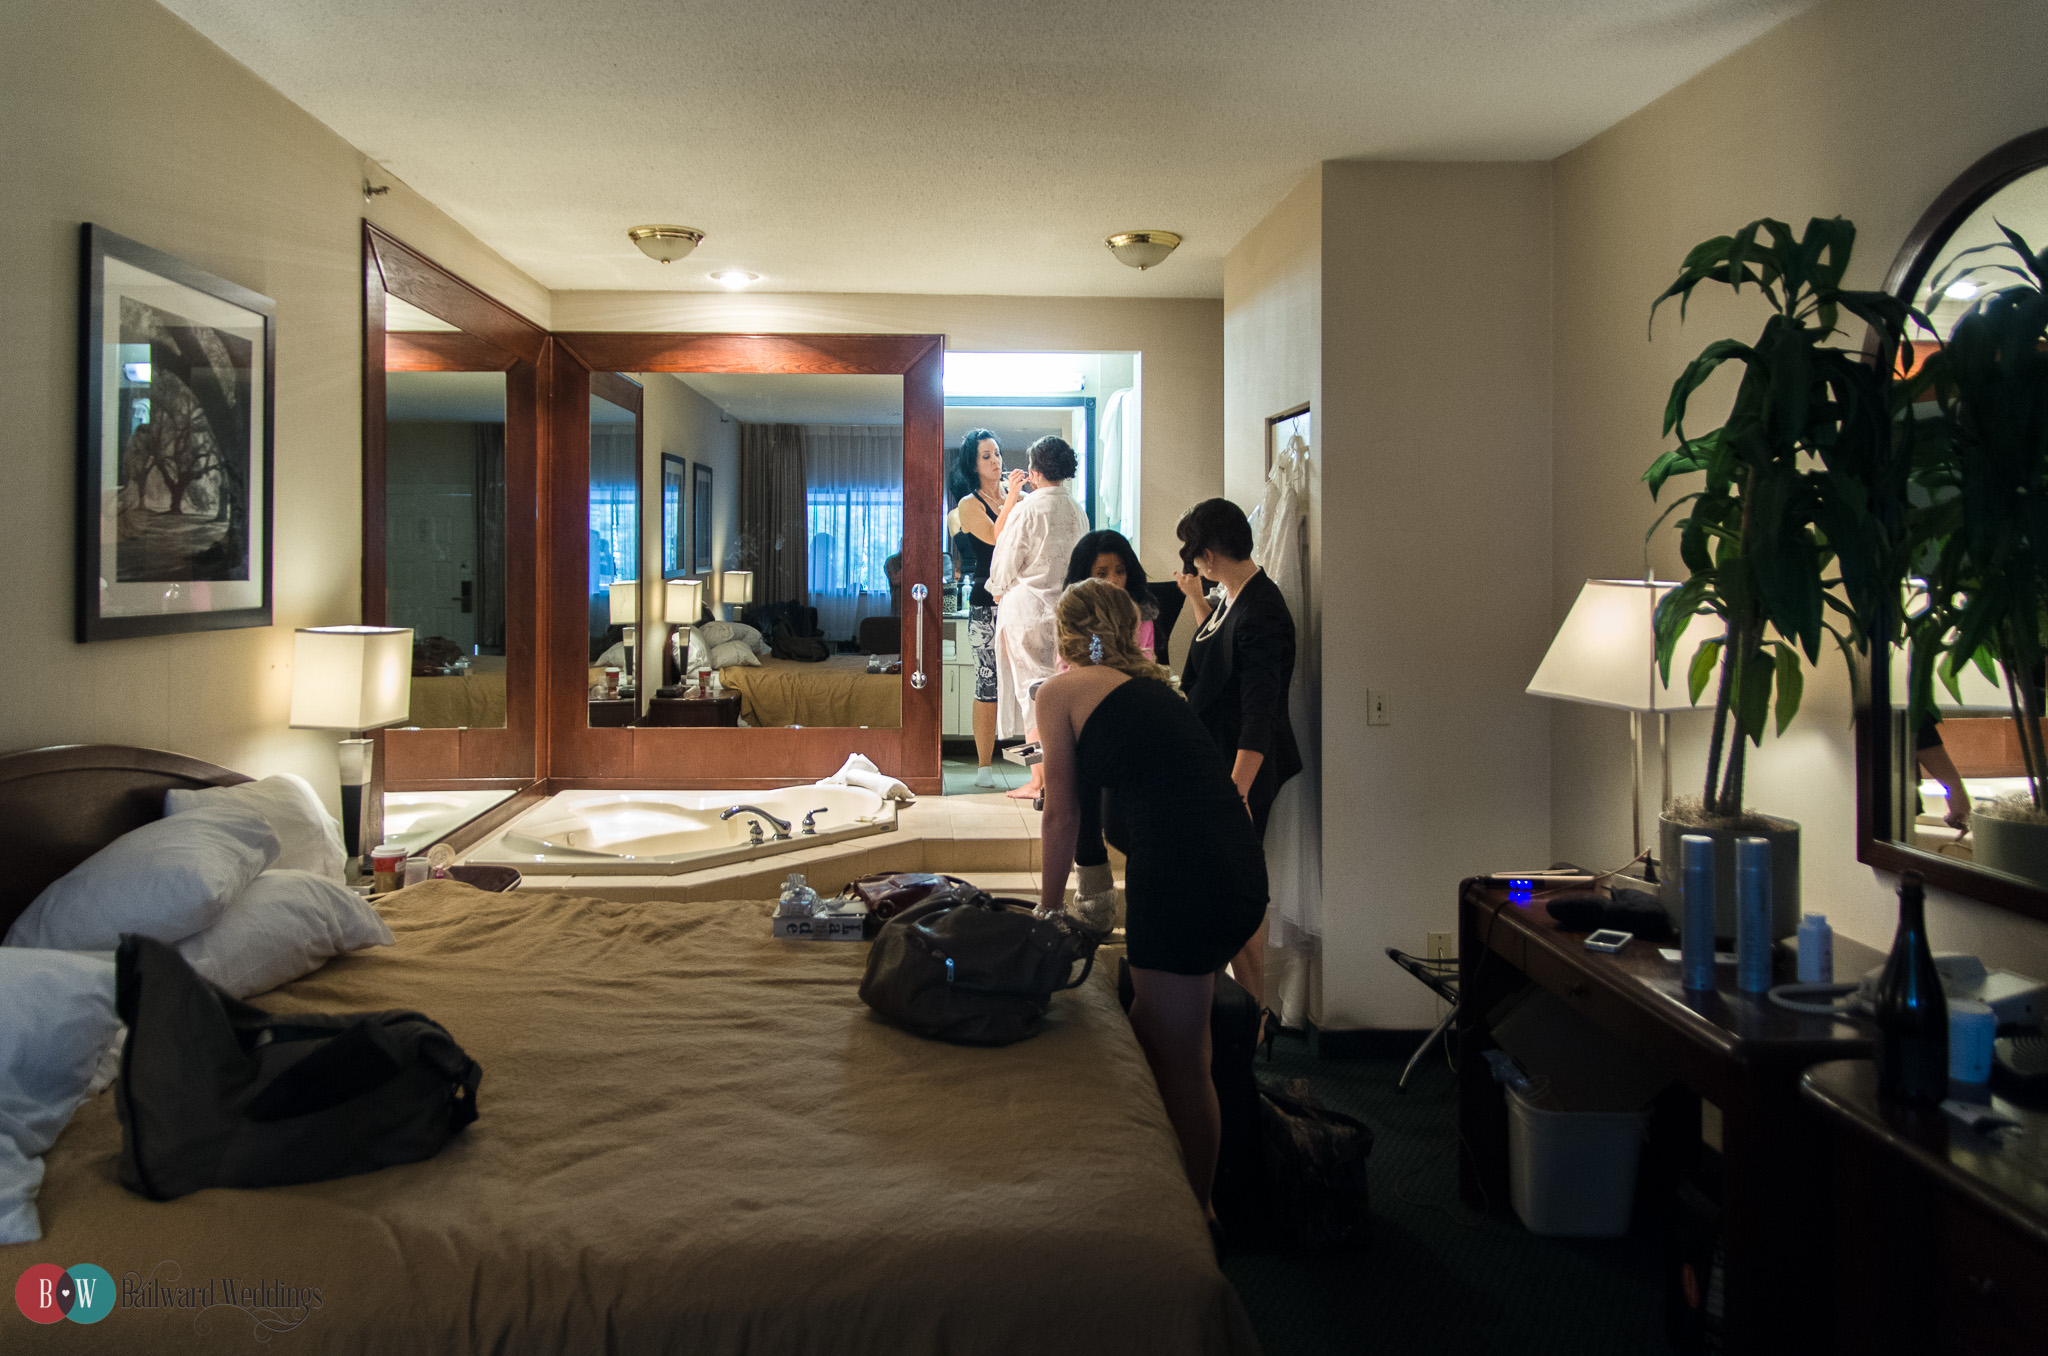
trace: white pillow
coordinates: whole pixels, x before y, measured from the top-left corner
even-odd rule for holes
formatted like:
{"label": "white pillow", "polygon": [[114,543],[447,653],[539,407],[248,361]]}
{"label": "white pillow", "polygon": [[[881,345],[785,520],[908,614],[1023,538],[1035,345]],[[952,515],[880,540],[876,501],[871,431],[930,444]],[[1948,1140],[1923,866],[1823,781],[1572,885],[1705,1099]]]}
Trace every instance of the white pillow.
{"label": "white pillow", "polygon": [[701,633],[702,627],[692,627],[689,632],[684,682],[693,683],[697,674],[705,669],[713,667],[710,658],[710,648]]}
{"label": "white pillow", "polygon": [[694,629],[697,635],[701,637],[705,645],[713,650],[735,638],[733,624],[719,620],[700,623]]}
{"label": "white pillow", "polygon": [[293,774],[280,774],[252,782],[223,787],[169,790],[165,798],[165,815],[175,815],[208,804],[240,804],[261,814],[281,844],[274,868],[315,872],[338,883],[345,881],[345,849],[340,824],[328,813],[310,783]]}
{"label": "white pillow", "polygon": [[115,1007],[115,965],[106,958],[42,949],[0,947],[0,1069],[6,1076],[0,1079],[0,1244],[30,1242],[42,1236],[34,1201],[44,1175],[40,1156],[49,1149],[91,1089],[95,1071],[120,1026]]}
{"label": "white pillow", "polygon": [[770,644],[758,629],[742,623],[731,623],[732,638],[746,643],[758,654],[765,655],[770,652]]}
{"label": "white pillow", "polygon": [[214,923],[225,906],[278,857],[280,842],[259,813],[238,804],[209,804],[146,824],[115,840],[46,888],[13,924],[4,945],[107,952],[118,947],[121,933],[134,932],[172,944]]}
{"label": "white pillow", "polygon": [[716,646],[710,652],[711,667],[722,668],[732,666],[761,666],[760,656],[745,641],[735,639]]}
{"label": "white pillow", "polygon": [[313,872],[273,869],[262,873],[228,905],[214,925],[177,943],[177,949],[199,974],[240,999],[265,992],[316,970],[334,955],[394,942],[388,926],[366,900]]}

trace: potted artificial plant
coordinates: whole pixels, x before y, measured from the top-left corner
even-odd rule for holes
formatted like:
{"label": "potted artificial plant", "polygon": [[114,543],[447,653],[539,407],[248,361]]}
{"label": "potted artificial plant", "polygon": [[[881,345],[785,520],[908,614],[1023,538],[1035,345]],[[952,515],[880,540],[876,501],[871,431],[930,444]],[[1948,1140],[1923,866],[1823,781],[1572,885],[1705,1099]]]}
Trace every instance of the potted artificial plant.
{"label": "potted artificial plant", "polygon": [[2025,771],[2026,793],[1978,801],[1971,815],[1977,863],[2036,881],[2048,880],[2048,805],[2043,802],[2048,760],[2042,737],[2044,618],[2048,618],[2048,352],[2048,251],[2036,254],[2021,235],[2001,225],[2007,241],[1964,251],[1930,286],[1937,297],[1962,276],[2016,277],[2012,285],[1980,292],[1921,371],[1916,387],[1932,395],[1941,417],[1913,423],[1934,499],[1930,532],[1939,545],[1927,574],[1929,607],[1910,622],[1909,721],[1913,729],[1936,717],[1931,680],[1937,674],[1960,701],[1958,673],[1969,663],[2006,689]]}
{"label": "potted artificial plant", "polygon": [[[1757,341],[1716,340],[1673,383],[1663,428],[1679,440],[1644,473],[1654,500],[1673,476],[1701,473],[1705,483],[1666,507],[1651,535],[1681,506],[1690,510],[1677,524],[1688,577],[1659,604],[1655,618],[1659,664],[1668,683],[1676,645],[1695,613],[1711,611],[1725,628],[1688,658],[1692,701],[1714,686],[1713,718],[1703,794],[1674,801],[1660,823],[1664,904],[1677,917],[1681,836],[1701,833],[1716,840],[1717,933],[1734,935],[1734,839],[1761,835],[1772,842],[1774,935],[1797,930],[1799,880],[1797,823],[1752,812],[1743,803],[1746,752],[1773,721],[1781,734],[1799,710],[1805,662],[1816,662],[1829,633],[1849,659],[1899,631],[1898,586],[1906,556],[1907,458],[1892,436],[1890,352],[1901,340],[1908,307],[1888,294],[1842,289],[1856,232],[1846,220],[1814,218],[1799,238],[1784,223],[1767,219],[1697,245],[1651,311],[1675,295],[1684,306],[1702,282],[1752,289],[1771,309]],[[1697,436],[1685,427],[1689,400],[1716,371],[1733,361],[1743,372],[1725,423]],[[1831,345],[1843,312],[1866,320],[1883,341],[1880,361]]]}

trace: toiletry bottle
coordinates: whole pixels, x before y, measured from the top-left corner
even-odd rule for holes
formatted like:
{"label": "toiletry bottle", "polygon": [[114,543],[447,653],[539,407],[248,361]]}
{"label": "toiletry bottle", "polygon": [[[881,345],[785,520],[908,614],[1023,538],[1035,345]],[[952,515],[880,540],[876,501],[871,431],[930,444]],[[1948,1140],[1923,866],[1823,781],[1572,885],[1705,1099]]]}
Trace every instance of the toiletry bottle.
{"label": "toiletry bottle", "polygon": [[788,875],[778,902],[777,915],[784,917],[811,917],[820,912],[821,901],[815,890],[808,886],[805,874],[792,872]]}
{"label": "toiletry bottle", "polygon": [[1715,989],[1714,970],[1716,901],[1713,839],[1703,835],[1684,835],[1681,840],[1682,886],[1681,947],[1682,985],[1689,990],[1711,992]]}
{"label": "toiletry bottle", "polygon": [[1949,1048],[1946,1005],[1926,932],[1923,882],[1917,871],[1902,872],[1899,889],[1900,919],[1892,948],[1877,987],[1874,1005],[1878,1034],[1876,1063],[1880,1097],[1897,1101],[1933,1104],[1947,1096]]}
{"label": "toiletry bottle", "polygon": [[1823,914],[1809,913],[1804,916],[1797,933],[1798,982],[1803,984],[1832,983],[1834,976],[1832,949],[1832,930]]}
{"label": "toiletry bottle", "polygon": [[1736,841],[1737,903],[1736,912],[1737,990],[1759,995],[1770,990],[1772,977],[1772,948],[1771,846],[1768,839],[1747,836]]}

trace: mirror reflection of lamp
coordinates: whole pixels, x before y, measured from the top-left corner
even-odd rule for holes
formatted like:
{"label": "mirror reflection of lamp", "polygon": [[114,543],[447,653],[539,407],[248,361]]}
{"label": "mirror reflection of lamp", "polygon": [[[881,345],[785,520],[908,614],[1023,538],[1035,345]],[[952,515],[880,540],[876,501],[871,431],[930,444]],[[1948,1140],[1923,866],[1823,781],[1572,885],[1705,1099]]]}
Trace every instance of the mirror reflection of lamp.
{"label": "mirror reflection of lamp", "polygon": [[409,713],[413,634],[410,628],[337,626],[298,629],[295,633],[290,728],[348,731],[350,736],[339,741],[340,784],[344,845],[352,868],[361,853],[364,787],[371,782],[373,742],[362,732],[402,723]]}
{"label": "mirror reflection of lamp", "polygon": [[693,579],[671,579],[664,582],[663,597],[663,619],[671,628],[669,647],[674,669],[681,681],[686,681],[684,657],[686,651],[688,630],[700,620],[704,588],[703,582]]}
{"label": "mirror reflection of lamp", "polygon": [[719,576],[720,602],[728,606],[742,606],[753,602],[754,574],[749,570],[725,570]]}
{"label": "mirror reflection of lamp", "polygon": [[625,669],[628,683],[635,683],[634,649],[636,644],[639,606],[638,584],[636,580],[625,580],[609,584],[609,623],[623,627],[622,638],[625,650]]}
{"label": "mirror reflection of lamp", "polygon": [[[1662,759],[1662,805],[1668,810],[1671,800],[1669,712],[1695,709],[1689,698],[1688,670],[1701,642],[1719,637],[1725,630],[1719,617],[1709,612],[1695,617],[1674,648],[1671,684],[1662,682],[1657,667],[1653,609],[1677,584],[1668,582],[1588,579],[1525,691],[1533,695],[1622,709],[1630,712],[1632,793],[1632,840],[1637,857],[1642,858],[1642,714],[1653,711],[1660,717],[1659,740]],[[1655,858],[1650,859],[1650,879],[1655,880]]]}

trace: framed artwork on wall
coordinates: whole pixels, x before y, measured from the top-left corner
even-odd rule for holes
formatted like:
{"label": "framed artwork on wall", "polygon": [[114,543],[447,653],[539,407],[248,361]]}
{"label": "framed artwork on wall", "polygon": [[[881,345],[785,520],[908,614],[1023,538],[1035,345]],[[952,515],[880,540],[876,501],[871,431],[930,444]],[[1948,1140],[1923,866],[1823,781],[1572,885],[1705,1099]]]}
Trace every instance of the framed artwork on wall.
{"label": "framed artwork on wall", "polygon": [[688,576],[691,558],[688,538],[687,491],[689,462],[684,458],[663,452],[661,459],[662,571],[664,579]]}
{"label": "framed artwork on wall", "polygon": [[82,226],[81,332],[76,575],[76,640],[82,642],[213,629],[268,626],[272,619],[272,500],[275,307],[273,300],[88,222]]}
{"label": "framed artwork on wall", "polygon": [[713,568],[713,507],[712,494],[713,472],[710,464],[699,462],[693,466],[692,509],[692,570],[702,578]]}

